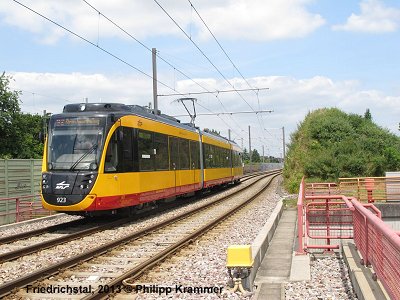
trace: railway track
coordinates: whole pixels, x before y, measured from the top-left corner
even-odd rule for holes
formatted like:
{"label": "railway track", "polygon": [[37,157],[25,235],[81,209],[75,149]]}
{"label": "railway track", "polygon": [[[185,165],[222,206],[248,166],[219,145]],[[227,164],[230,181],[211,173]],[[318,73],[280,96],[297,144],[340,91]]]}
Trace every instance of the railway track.
{"label": "railway track", "polygon": [[[241,177],[240,182],[244,182],[251,179],[256,177],[259,176],[270,173],[272,171],[262,171],[264,172],[259,172],[251,173],[244,175]],[[273,171],[275,171],[274,169]]]}
{"label": "railway track", "polygon": [[[14,240],[10,243],[0,245],[9,249],[17,248],[17,249],[1,253],[0,254],[0,263],[3,263],[33,253],[65,243],[79,238],[83,236],[93,234],[97,232],[113,228],[131,221],[130,217],[109,222],[106,221],[91,223],[87,220],[82,219],[45,228],[17,235],[18,236],[23,236],[18,240]],[[30,239],[24,243],[30,243],[27,246],[21,245],[26,239]]]}
{"label": "railway track", "polygon": [[73,227],[82,225],[87,223],[87,220],[83,219],[77,219],[79,220],[75,220],[68,222],[62,223],[46,227],[41,228],[34,230],[27,231],[17,234],[10,235],[0,238],[0,245],[6,244],[24,239],[26,239],[46,233],[49,233],[65,229],[67,227]]}
{"label": "railway track", "polygon": [[[11,290],[22,287],[55,274],[57,279],[46,280],[41,282],[41,286],[67,285],[71,287],[80,287],[85,286],[93,288],[93,293],[85,298],[105,296],[98,290],[94,289],[98,287],[118,288],[124,278],[129,277],[138,272],[144,270],[145,263],[150,266],[155,264],[183,245],[193,239],[202,232],[194,229],[200,227],[202,231],[211,228],[226,216],[221,215],[221,210],[229,206],[225,201],[230,197],[231,206],[238,209],[246,203],[236,205],[237,198],[233,196],[252,186],[269,175],[264,175],[246,187],[239,189],[233,193],[218,200],[202,206],[201,209],[197,208],[178,216],[124,237],[91,250],[43,269],[4,284],[0,286],[0,297],[9,294]],[[44,294],[33,294],[26,290],[18,292],[19,297],[34,299],[45,299]],[[78,264],[78,270],[68,270],[64,272],[59,271]],[[213,216],[213,221],[209,222],[211,215],[210,209],[217,215]],[[84,295],[75,295],[70,299],[81,298]],[[167,240],[157,240],[157,238],[168,237]],[[198,214],[199,210],[203,212],[202,218]],[[178,240],[181,246],[175,246]],[[185,225],[177,225],[177,221]],[[198,218],[195,222],[192,218]],[[146,245],[145,250],[142,245]],[[183,230],[178,228],[187,228]]]}
{"label": "railway track", "polygon": [[[55,225],[1,238],[0,239],[0,263],[2,263],[33,253],[65,243],[82,237],[83,236],[88,235],[122,225],[132,220],[133,219],[125,218],[108,222],[92,222],[88,219],[81,219]],[[256,174],[250,174],[244,177],[241,181],[244,182],[258,176],[265,174],[265,172],[261,172]],[[169,204],[168,210],[179,205],[179,203]],[[24,244],[29,243],[29,245]]]}

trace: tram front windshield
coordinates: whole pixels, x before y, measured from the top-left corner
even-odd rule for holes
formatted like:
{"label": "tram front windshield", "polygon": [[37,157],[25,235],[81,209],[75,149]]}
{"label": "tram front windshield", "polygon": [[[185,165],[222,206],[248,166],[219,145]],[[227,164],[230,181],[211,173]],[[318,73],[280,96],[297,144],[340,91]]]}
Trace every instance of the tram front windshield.
{"label": "tram front windshield", "polygon": [[57,118],[50,121],[50,126],[48,144],[48,170],[97,170],[99,163],[104,135],[104,130],[105,118],[97,117],[73,117],[69,118]]}

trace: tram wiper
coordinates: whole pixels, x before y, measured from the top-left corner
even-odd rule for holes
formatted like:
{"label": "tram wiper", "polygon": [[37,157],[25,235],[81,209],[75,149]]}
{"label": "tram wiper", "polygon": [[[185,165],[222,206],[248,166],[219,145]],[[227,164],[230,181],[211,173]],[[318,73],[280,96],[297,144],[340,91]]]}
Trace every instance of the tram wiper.
{"label": "tram wiper", "polygon": [[96,149],[97,149],[98,145],[99,144],[95,144],[91,147],[71,166],[69,170],[72,171],[73,171],[82,160],[90,154]]}

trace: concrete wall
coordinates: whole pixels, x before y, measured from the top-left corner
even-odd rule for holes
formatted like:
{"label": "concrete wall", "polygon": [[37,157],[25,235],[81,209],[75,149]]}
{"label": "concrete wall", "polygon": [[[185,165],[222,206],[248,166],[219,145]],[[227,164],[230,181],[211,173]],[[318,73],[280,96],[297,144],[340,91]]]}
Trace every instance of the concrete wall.
{"label": "concrete wall", "polygon": [[244,166],[244,171],[245,175],[247,173],[256,172],[265,171],[283,168],[283,163],[259,163],[255,164],[249,164]]}
{"label": "concrete wall", "polygon": [[[42,159],[0,159],[0,199],[5,198],[28,195],[38,194],[40,190],[41,174],[41,169]],[[14,216],[10,215],[4,215],[10,212],[15,212],[15,200],[10,200],[8,201],[0,201],[0,224],[6,224],[14,221]]]}

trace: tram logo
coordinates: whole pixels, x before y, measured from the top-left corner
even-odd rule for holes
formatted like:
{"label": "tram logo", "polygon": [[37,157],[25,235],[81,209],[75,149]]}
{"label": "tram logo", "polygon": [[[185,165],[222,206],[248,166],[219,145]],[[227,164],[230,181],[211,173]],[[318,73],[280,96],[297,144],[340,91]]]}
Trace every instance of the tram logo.
{"label": "tram logo", "polygon": [[56,184],[56,185],[55,189],[59,189],[63,190],[71,186],[70,185],[70,184],[64,182],[66,181],[63,181],[61,182]]}

